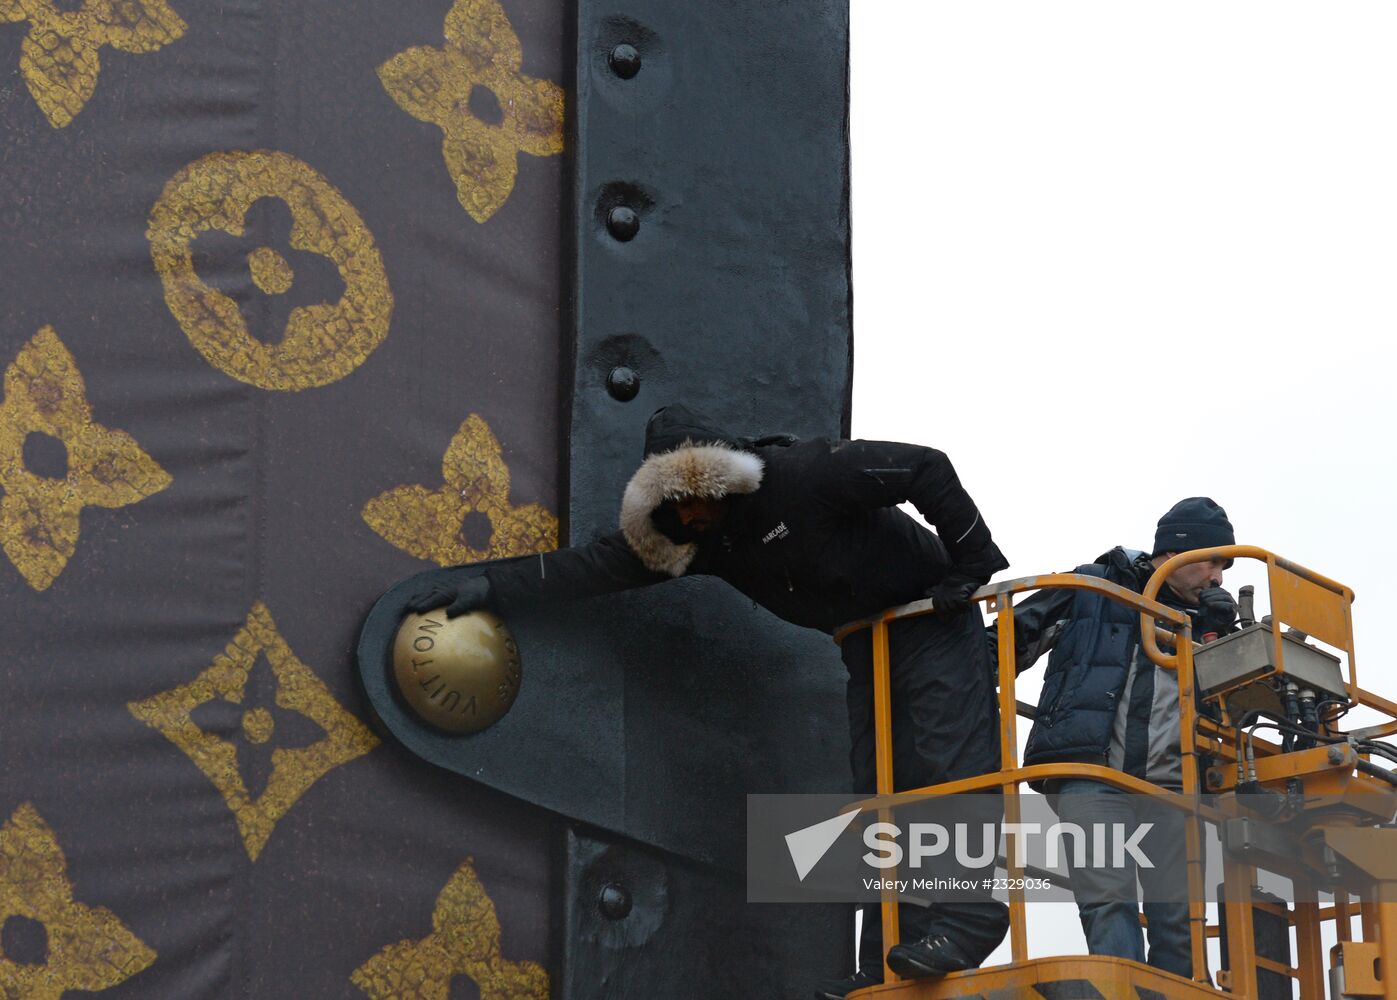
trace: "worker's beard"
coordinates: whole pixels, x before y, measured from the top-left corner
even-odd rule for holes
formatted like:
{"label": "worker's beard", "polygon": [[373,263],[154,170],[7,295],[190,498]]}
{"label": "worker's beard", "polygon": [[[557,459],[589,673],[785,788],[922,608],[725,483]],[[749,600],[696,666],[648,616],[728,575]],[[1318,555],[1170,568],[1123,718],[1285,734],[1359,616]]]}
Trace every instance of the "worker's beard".
{"label": "worker's beard", "polygon": [[693,544],[702,542],[715,534],[718,527],[717,523],[707,520],[696,520],[687,525],[682,522],[677,511],[672,503],[663,503],[652,512],[651,519],[657,529],[667,538],[677,544]]}

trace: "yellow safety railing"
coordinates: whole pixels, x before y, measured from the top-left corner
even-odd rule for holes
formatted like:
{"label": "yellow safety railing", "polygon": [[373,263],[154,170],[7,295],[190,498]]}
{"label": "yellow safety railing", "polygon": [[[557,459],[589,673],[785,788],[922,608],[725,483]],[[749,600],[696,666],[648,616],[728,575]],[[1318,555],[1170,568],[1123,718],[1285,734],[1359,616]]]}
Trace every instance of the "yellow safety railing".
{"label": "yellow safety railing", "polygon": [[[1282,662],[1281,623],[1289,624],[1347,653],[1350,700],[1385,713],[1393,722],[1369,731],[1376,736],[1397,731],[1397,704],[1357,687],[1349,588],[1258,547],[1236,545],[1191,551],[1171,557],[1158,568],[1140,594],[1098,577],[1075,574],[1049,574],[993,583],[979,589],[972,598],[997,614],[1001,770],[992,773],[899,792],[893,791],[889,623],[933,613],[932,600],[917,601],[844,626],[834,636],[836,643],[868,628],[872,635],[877,795],[857,804],[861,811],[876,811],[885,822],[897,808],[926,798],[1000,788],[1004,795],[1005,824],[1018,824],[1020,783],[1053,778],[1089,778],[1134,793],[1148,795],[1171,807],[1216,822],[1226,818],[1201,802],[1199,754],[1202,750],[1226,759],[1228,727],[1197,715],[1194,692],[1193,644],[1189,616],[1156,600],[1165,579],[1182,566],[1215,558],[1253,558],[1267,565],[1277,665]],[[1022,714],[1016,696],[1015,595],[1051,588],[1086,589],[1140,613],[1143,650],[1152,662],[1177,674],[1183,792],[1175,792],[1106,766],[1075,763],[1019,766],[1016,719]],[[1349,894],[1337,893],[1334,907],[1320,909],[1314,890],[1289,914],[1300,947],[1300,969],[1286,968],[1256,956],[1252,919],[1254,866],[1231,862],[1225,865],[1225,903],[1229,932],[1230,991],[1237,996],[1257,996],[1256,967],[1271,968],[1300,980],[1302,1000],[1323,1000],[1319,924],[1326,919],[1338,920],[1340,941],[1348,941]],[[1210,985],[1205,943],[1218,929],[1207,926],[1199,823],[1186,823],[1193,981]],[[1010,945],[1014,964],[1028,960],[1025,902],[1016,831],[1010,825],[1005,859],[1009,877]],[[898,903],[895,889],[884,890],[881,908],[886,983],[898,981],[886,964],[886,953],[898,943]],[[1258,739],[1256,746],[1261,754],[1279,753],[1281,748]],[[1388,922],[1397,933],[1397,910]],[[1396,972],[1388,988],[1397,992]]]}

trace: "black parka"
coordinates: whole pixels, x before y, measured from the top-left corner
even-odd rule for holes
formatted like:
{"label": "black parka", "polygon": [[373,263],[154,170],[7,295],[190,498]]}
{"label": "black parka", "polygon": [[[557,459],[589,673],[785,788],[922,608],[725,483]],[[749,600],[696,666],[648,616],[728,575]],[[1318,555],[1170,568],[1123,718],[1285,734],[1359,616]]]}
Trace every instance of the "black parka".
{"label": "black parka", "polygon": [[[983,582],[1008,565],[946,456],[935,449],[891,442],[771,439],[755,442],[726,435],[686,408],[675,405],[656,412],[647,428],[646,462],[688,447],[705,462],[715,449],[695,447],[712,444],[761,459],[760,485],[750,492],[724,494],[728,511],[720,529],[700,540],[683,540],[665,515],[663,500],[684,496],[683,487],[669,482],[642,515],[651,522],[639,528],[662,534],[676,546],[693,541],[692,554],[680,572],[666,572],[652,559],[645,561],[621,530],[582,546],[492,566],[487,570],[498,609],[552,599],[568,599],[662,582],[676,575],[708,574],[719,577],[785,621],[831,633],[842,624],[921,597],[952,570]],[[934,534],[896,506],[909,500],[936,530]]]}

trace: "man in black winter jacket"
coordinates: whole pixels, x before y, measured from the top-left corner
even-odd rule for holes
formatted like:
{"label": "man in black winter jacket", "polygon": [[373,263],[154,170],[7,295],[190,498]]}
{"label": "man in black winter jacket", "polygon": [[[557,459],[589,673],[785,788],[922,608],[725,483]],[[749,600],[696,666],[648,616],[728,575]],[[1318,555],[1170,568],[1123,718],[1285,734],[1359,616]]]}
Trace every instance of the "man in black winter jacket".
{"label": "man in black winter jacket", "polygon": [[[1025,749],[1024,765],[1073,762],[1105,765],[1173,790],[1182,790],[1178,685],[1173,672],[1155,666],[1140,649],[1140,615],[1094,591],[1059,589],[1038,592],[1015,608],[1016,670],[1021,671],[1051,649],[1035,721]],[[1145,961],[1145,943],[1140,924],[1136,880],[1142,885],[1148,929],[1150,965],[1188,978],[1192,975],[1183,814],[1093,779],[1062,779],[1045,786],[1061,820],[1089,830],[1094,823],[1119,824],[1129,833],[1148,823],[1140,844],[1154,868],[1136,868],[1127,853],[1109,866],[1088,842],[1083,865],[1075,865],[1068,851],[1068,867],[1089,952]],[[1176,553],[1233,544],[1235,535],[1224,510],[1209,498],[1191,497],[1176,503],[1158,522],[1153,550],[1149,554],[1117,547],[1072,572],[1102,578],[1140,593],[1158,567]],[[1167,577],[1157,600],[1190,615],[1195,640],[1232,631],[1237,612],[1232,596],[1220,586],[1231,560],[1218,558],[1183,566]],[[993,649],[995,630],[987,631]]]}
{"label": "man in black winter jacket", "polygon": [[[968,597],[1007,563],[945,454],[929,448],[889,442],[735,438],[681,405],[657,410],[647,425],[644,461],[624,491],[618,531],[585,545],[491,566],[453,590],[437,589],[413,597],[408,607],[422,612],[447,605],[450,616],[484,606],[503,614],[544,601],[576,599],[703,573],[719,577],[785,621],[831,634],[842,624],[930,595],[939,613],[895,623],[890,630],[893,671],[894,776],[898,790],[983,774],[999,767],[997,699],[981,631],[982,616]],[[1008,928],[1007,910],[986,894],[985,898],[926,907],[901,906],[900,941],[888,959],[901,976],[936,975],[976,966],[996,947]],[[844,643],[855,792],[876,792],[870,638],[866,629]],[[817,989],[817,997],[834,998],[883,980],[879,908],[866,906],[858,974]],[[933,534],[897,507],[909,500],[936,530]]]}

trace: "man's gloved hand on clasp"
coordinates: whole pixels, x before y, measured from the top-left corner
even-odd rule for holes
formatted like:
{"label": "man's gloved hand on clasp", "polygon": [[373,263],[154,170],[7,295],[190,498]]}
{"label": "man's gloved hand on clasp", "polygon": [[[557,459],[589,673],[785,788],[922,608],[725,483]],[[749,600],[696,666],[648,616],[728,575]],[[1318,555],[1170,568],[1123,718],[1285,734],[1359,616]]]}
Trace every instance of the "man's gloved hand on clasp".
{"label": "man's gloved hand on clasp", "polygon": [[954,570],[929,590],[927,594],[933,601],[933,613],[939,615],[953,615],[965,612],[971,605],[970,596],[985,582]]}
{"label": "man's gloved hand on clasp", "polygon": [[423,591],[412,595],[406,605],[408,611],[422,614],[445,606],[447,618],[455,618],[470,611],[489,607],[492,595],[488,577],[481,575],[467,578],[456,586],[438,583]]}
{"label": "man's gloved hand on clasp", "polygon": [[1220,586],[1212,586],[1202,590],[1199,596],[1199,636],[1212,632],[1222,635],[1229,633],[1237,617],[1237,606],[1231,594]]}

